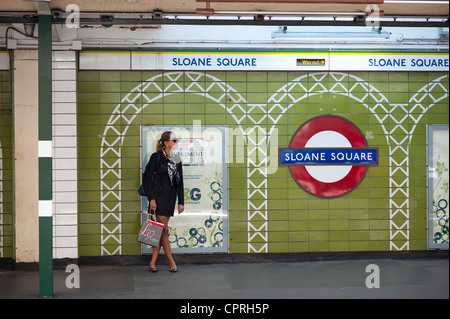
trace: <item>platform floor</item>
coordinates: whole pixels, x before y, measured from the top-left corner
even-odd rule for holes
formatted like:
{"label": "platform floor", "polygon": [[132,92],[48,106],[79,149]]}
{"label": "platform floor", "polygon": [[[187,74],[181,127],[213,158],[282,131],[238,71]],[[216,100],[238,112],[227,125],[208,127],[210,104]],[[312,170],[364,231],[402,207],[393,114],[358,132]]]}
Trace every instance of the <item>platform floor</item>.
{"label": "platform floor", "polygon": [[[54,270],[54,299],[112,299],[116,298],[135,299],[147,298],[168,299],[325,299],[333,298],[348,299],[374,299],[415,298],[449,299],[449,259],[408,259],[404,260],[376,259],[372,260],[360,260],[270,263],[241,263],[198,265],[179,265],[179,273],[169,273],[167,265],[159,266],[159,273],[146,272],[147,265],[137,266],[80,266],[80,288],[66,288],[66,279],[69,274],[62,270]],[[39,298],[39,271],[11,270],[0,270],[0,299]],[[373,273],[366,272],[366,266],[375,263],[380,269],[380,288],[366,288],[366,278]]]}

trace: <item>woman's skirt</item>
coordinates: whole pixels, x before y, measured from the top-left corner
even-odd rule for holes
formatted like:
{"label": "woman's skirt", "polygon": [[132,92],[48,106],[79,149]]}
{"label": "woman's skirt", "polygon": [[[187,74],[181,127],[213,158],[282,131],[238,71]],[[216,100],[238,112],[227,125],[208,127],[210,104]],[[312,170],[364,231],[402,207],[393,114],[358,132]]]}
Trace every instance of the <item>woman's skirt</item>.
{"label": "woman's skirt", "polygon": [[164,188],[161,192],[161,193],[158,192],[156,199],[155,198],[157,207],[155,213],[157,215],[167,216],[168,217],[172,217],[174,214],[175,207],[177,196],[176,190],[173,188]]}

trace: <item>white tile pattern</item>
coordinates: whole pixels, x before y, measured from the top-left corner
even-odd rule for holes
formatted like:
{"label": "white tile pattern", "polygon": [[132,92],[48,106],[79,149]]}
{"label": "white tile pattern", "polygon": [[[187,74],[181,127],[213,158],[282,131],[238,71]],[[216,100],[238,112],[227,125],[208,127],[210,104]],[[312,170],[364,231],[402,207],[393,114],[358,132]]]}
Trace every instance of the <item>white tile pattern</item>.
{"label": "white tile pattern", "polygon": [[55,51],[53,54],[53,207],[54,214],[53,219],[53,254],[54,258],[78,258],[78,244],[77,187],[77,141],[76,70],[76,55],[74,51]]}

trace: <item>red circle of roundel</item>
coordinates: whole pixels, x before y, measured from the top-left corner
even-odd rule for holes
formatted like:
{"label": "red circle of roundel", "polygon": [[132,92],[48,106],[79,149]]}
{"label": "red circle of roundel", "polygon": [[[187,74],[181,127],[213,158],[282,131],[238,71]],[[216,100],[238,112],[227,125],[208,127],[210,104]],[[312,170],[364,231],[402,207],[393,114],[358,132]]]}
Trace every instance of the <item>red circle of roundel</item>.
{"label": "red circle of roundel", "polygon": [[[369,147],[362,132],[351,122],[341,117],[329,115],[312,118],[301,126],[294,135],[291,140],[289,148],[304,148],[309,139],[316,134],[323,131],[335,131],[345,136],[350,143],[352,147],[359,148]],[[358,166],[354,165],[346,176],[338,181],[330,183],[326,183],[319,181],[310,175],[304,166],[290,166],[289,168],[293,177],[299,185],[301,187],[310,194],[320,197],[331,198],[342,196],[354,189],[361,181],[365,175],[367,170],[367,166]]]}

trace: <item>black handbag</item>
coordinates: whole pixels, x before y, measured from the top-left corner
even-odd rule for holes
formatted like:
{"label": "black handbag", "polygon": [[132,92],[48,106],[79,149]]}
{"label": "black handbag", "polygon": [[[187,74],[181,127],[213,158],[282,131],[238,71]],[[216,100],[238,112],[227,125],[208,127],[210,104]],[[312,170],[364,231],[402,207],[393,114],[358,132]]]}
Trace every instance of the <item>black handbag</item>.
{"label": "black handbag", "polygon": [[[144,188],[142,183],[138,190],[138,194],[141,196],[146,196],[146,194]],[[144,174],[142,174],[142,179],[143,181]]]}
{"label": "black handbag", "polygon": [[[146,196],[145,190],[144,189],[143,184],[141,184],[138,190],[139,191],[137,191],[140,196]],[[157,155],[157,166],[158,168],[160,158],[160,154],[158,153],[157,152],[158,157]],[[144,178],[144,173],[142,175],[142,180],[141,178],[142,182]],[[152,177],[152,184],[153,182],[155,173]]]}

